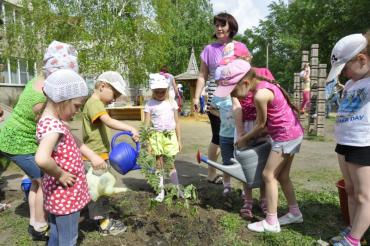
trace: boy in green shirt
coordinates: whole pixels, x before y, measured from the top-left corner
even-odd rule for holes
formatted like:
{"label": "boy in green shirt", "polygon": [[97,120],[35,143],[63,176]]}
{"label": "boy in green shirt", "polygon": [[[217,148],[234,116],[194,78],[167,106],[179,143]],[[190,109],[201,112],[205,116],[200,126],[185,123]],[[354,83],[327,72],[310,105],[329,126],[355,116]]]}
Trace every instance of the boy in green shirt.
{"label": "boy in green shirt", "polygon": [[[101,156],[104,160],[108,160],[110,148],[110,141],[111,137],[110,133],[110,129],[125,131],[130,131],[133,135],[133,141],[139,141],[139,133],[137,129],[122,122],[114,119],[110,117],[105,108],[109,104],[115,101],[120,96],[125,94],[127,84],[119,73],[112,71],[108,71],[101,74],[97,79],[95,85],[94,92],[86,102],[83,111],[83,142],[95,152]],[[126,230],[126,226],[121,222],[117,220],[109,219],[108,213],[109,211],[109,205],[107,197],[103,197],[94,202],[89,202],[89,217],[94,220],[99,220],[99,230],[101,235],[116,235]]]}

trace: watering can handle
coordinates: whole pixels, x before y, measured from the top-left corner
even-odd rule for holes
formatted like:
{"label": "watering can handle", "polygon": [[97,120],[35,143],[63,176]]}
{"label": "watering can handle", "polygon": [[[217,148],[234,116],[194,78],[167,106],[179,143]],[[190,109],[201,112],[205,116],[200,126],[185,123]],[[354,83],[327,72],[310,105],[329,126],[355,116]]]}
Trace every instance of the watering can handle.
{"label": "watering can handle", "polygon": [[[116,139],[120,136],[123,135],[127,135],[131,137],[134,135],[131,132],[127,131],[123,131],[121,132],[120,132],[114,135],[111,141],[111,151],[114,148]],[[140,150],[140,143],[138,142],[136,142],[136,151],[139,152]]]}

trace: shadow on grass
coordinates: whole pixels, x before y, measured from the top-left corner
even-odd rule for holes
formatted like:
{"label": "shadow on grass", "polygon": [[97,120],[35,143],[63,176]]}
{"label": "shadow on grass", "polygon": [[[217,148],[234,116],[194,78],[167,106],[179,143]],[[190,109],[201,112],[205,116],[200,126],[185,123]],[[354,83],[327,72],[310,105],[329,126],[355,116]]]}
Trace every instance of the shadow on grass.
{"label": "shadow on grass", "polygon": [[[315,245],[315,242],[320,239],[326,241],[330,238],[336,235],[346,226],[343,222],[339,203],[338,194],[335,192],[321,192],[299,191],[296,194],[304,219],[304,223],[287,225],[282,227],[282,232],[275,234],[258,234],[258,237],[267,245]],[[277,214],[282,215],[287,212],[286,204]],[[369,242],[369,233],[366,233],[365,238]]]}

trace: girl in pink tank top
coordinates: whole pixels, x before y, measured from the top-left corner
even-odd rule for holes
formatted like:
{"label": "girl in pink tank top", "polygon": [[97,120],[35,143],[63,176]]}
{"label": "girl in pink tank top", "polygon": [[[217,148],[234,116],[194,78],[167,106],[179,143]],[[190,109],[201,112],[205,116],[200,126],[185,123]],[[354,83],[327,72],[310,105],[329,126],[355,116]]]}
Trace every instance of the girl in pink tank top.
{"label": "girl in pink tank top", "polygon": [[[285,90],[273,81],[257,75],[255,70],[251,68],[250,64],[243,60],[236,60],[226,65],[221,74],[223,77],[219,86],[215,92],[215,96],[224,96],[229,94],[233,97],[241,98],[245,98],[248,93],[252,92],[254,96],[253,98],[256,109],[256,122],[253,129],[238,139],[236,143],[236,147],[243,147],[248,142],[259,136],[266,128],[273,141],[271,151],[263,173],[265,185],[267,204],[267,210],[266,219],[258,222],[249,224],[247,229],[257,232],[280,232],[280,225],[303,222],[303,218],[297,203],[293,186],[289,176],[290,170],[295,153],[299,152],[300,145],[303,138],[303,130],[300,124],[296,112],[299,110],[291,103]],[[278,195],[278,181],[283,189],[289,208],[289,212],[278,219],[277,215]]]}

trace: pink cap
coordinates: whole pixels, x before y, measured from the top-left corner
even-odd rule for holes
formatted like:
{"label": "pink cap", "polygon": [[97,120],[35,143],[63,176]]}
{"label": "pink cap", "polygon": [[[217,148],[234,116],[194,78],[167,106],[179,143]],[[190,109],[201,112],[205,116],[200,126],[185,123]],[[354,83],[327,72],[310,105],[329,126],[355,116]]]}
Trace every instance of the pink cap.
{"label": "pink cap", "polygon": [[256,75],[257,75],[273,81],[274,79],[275,81],[275,79],[271,72],[268,68],[261,68],[253,67],[254,71],[255,69]]}
{"label": "pink cap", "polygon": [[214,93],[215,96],[220,97],[225,97],[229,95],[238,83],[246,74],[250,69],[251,68],[250,63],[246,61],[241,59],[235,59],[223,67],[221,71],[220,78],[218,82],[218,86]]}
{"label": "pink cap", "polygon": [[225,47],[223,53],[223,59],[221,60],[219,64],[221,65],[225,65],[239,57],[247,57],[251,56],[251,54],[248,49],[243,43],[239,42],[229,42]]}

